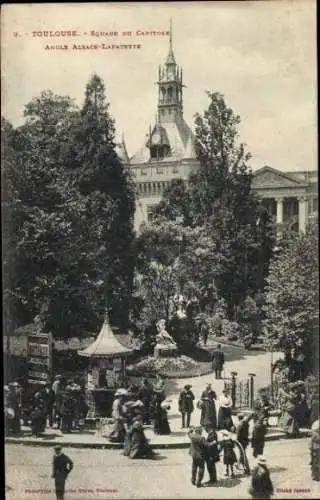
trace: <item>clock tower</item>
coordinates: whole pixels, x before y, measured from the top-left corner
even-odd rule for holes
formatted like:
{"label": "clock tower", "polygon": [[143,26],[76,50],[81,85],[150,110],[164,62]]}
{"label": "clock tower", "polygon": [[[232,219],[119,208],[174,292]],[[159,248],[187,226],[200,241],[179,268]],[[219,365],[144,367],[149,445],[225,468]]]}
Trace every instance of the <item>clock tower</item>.
{"label": "clock tower", "polygon": [[158,124],[175,122],[182,118],[183,110],[182,90],[184,86],[182,79],[182,70],[176,63],[173,52],[172,41],[172,23],[170,20],[170,29],[169,52],[164,66],[159,66],[157,86],[158,85]]}

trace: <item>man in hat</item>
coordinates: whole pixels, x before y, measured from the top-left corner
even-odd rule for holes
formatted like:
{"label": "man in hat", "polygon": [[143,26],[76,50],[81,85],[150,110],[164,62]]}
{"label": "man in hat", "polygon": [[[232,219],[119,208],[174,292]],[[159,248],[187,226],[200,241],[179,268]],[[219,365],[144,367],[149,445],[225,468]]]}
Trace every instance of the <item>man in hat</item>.
{"label": "man in hat", "polygon": [[64,500],[65,484],[66,480],[69,474],[73,468],[73,463],[71,459],[66,455],[62,451],[62,447],[58,445],[54,447],[55,453],[53,459],[53,471],[52,476],[55,480],[55,486],[56,496],[57,500]]}
{"label": "man in hat", "polygon": [[178,404],[179,410],[182,416],[182,428],[185,428],[185,425],[188,429],[190,427],[191,415],[194,409],[194,405],[193,402],[195,398],[194,394],[191,390],[192,386],[187,384],[181,392],[179,398]]}
{"label": "man in hat", "polygon": [[257,463],[256,467],[252,471],[251,485],[249,489],[252,499],[269,499],[273,494],[273,485],[270,477],[270,473],[266,463],[266,459],[260,454],[257,458]]}
{"label": "man in hat", "polygon": [[224,363],[225,361],[224,354],[221,348],[221,344],[218,344],[217,349],[215,349],[212,355],[212,368],[215,373],[215,378],[217,379],[221,379],[221,373],[223,369]]}
{"label": "man in hat", "polygon": [[206,457],[206,452],[207,444],[206,440],[202,435],[202,427],[191,428],[188,434],[189,438],[191,442],[189,452],[192,458],[192,475],[191,480],[192,484],[198,486],[196,487],[201,487],[204,474],[204,470]]}

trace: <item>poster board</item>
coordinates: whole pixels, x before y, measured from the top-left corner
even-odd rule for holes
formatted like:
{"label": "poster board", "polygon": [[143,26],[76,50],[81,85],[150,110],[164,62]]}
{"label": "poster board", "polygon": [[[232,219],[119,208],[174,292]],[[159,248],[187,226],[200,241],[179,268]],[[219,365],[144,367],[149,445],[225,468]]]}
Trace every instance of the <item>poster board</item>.
{"label": "poster board", "polygon": [[52,363],[52,337],[51,333],[39,333],[35,334],[29,334],[27,342],[27,352],[28,374],[28,384],[44,384],[51,381]]}

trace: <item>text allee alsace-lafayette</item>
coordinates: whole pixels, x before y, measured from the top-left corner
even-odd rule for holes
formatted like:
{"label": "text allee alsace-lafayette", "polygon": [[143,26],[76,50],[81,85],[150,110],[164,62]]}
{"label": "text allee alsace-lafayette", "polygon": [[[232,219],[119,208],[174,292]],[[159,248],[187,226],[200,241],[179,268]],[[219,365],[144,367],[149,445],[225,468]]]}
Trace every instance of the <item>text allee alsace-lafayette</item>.
{"label": "text allee alsace-lafayette", "polygon": [[76,50],[74,51],[81,50],[100,50],[98,49],[106,50],[129,49],[141,49],[143,45],[139,44],[109,44],[104,43],[100,44],[82,44],[62,45],[46,45],[44,50]]}
{"label": "text allee alsace-lafayette", "polygon": [[91,30],[87,32],[80,33],[79,31],[75,30],[65,30],[67,31],[59,30],[52,30],[44,31],[42,30],[32,31],[33,37],[75,37],[79,36],[86,35],[97,37],[101,37],[132,36],[169,36],[170,32],[169,31],[153,30],[146,30],[124,31],[120,32],[116,31],[101,31]]}

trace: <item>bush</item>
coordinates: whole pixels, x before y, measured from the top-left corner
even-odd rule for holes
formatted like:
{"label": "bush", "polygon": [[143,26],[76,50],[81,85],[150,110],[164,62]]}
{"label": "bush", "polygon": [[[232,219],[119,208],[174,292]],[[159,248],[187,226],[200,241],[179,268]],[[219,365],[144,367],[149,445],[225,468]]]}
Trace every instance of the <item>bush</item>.
{"label": "bush", "polygon": [[171,373],[185,372],[186,373],[199,369],[199,365],[196,361],[186,356],[182,355],[180,356],[164,358],[155,358],[152,356],[148,356],[137,363],[127,366],[127,371],[129,375],[140,376],[149,376],[159,374],[162,376],[167,376]]}

